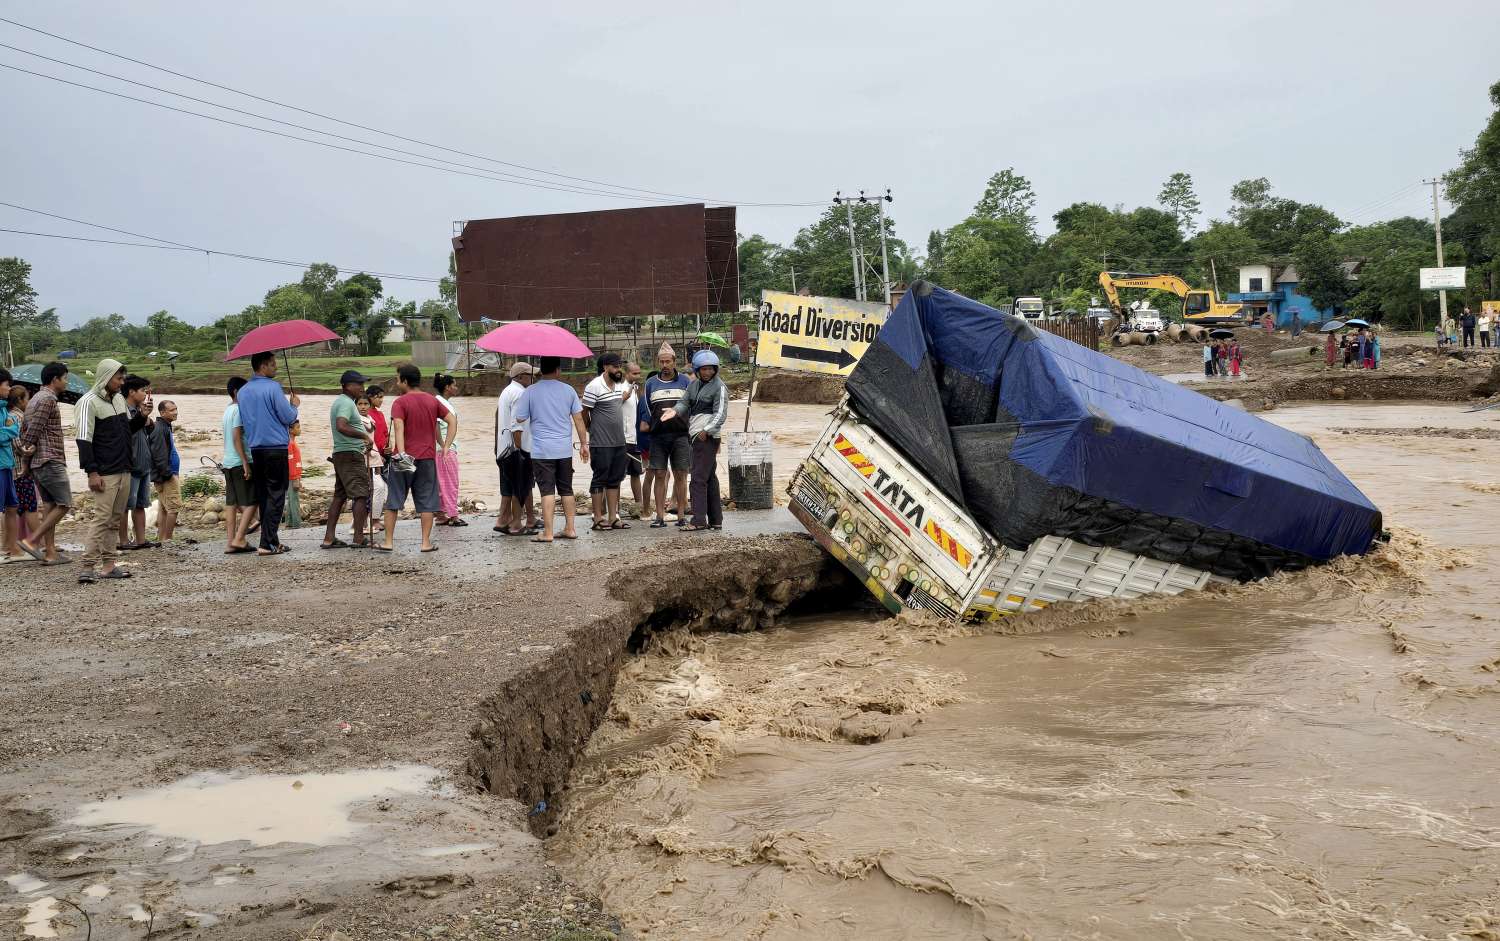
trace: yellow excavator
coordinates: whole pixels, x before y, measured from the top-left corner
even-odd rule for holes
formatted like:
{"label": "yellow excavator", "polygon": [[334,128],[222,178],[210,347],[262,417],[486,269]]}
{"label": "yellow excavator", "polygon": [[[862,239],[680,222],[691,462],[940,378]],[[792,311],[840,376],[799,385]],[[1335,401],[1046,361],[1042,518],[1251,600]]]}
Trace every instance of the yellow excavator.
{"label": "yellow excavator", "polygon": [[1184,299],[1181,315],[1184,322],[1206,325],[1238,325],[1246,322],[1246,316],[1241,305],[1219,301],[1211,289],[1193,289],[1177,275],[1103,271],[1098,278],[1111,310],[1118,318],[1128,319],[1128,312],[1122,308],[1118,295],[1118,288],[1138,288],[1168,291]]}

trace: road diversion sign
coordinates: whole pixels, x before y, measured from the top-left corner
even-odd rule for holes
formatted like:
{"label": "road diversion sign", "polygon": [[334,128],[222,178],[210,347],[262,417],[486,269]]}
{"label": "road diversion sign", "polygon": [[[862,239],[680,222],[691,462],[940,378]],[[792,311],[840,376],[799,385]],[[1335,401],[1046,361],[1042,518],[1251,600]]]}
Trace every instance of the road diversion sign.
{"label": "road diversion sign", "polygon": [[763,291],[760,310],[758,360],[760,364],[787,369],[847,376],[875,337],[889,312],[884,303],[798,295],[784,292]]}

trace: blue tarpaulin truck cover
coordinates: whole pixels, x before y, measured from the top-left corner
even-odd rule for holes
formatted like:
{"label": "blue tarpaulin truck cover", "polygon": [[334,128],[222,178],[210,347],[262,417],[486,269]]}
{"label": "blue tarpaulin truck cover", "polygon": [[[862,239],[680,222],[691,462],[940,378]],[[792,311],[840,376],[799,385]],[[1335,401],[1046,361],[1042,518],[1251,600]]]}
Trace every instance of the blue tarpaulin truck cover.
{"label": "blue tarpaulin truck cover", "polygon": [[1121,549],[1243,580],[1368,550],[1383,526],[1379,510],[1308,438],[1047,332],[952,292],[918,281],[902,300],[846,383],[851,406],[1001,542],[1019,550],[1048,534]]}

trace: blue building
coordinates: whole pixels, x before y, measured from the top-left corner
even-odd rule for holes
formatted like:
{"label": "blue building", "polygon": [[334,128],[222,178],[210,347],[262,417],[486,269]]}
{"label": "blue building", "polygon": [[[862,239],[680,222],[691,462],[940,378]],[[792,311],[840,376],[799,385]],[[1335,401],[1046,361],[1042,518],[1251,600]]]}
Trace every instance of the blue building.
{"label": "blue building", "polygon": [[[1271,313],[1278,327],[1290,327],[1296,315],[1303,325],[1321,324],[1342,314],[1341,308],[1317,310],[1308,297],[1298,291],[1299,278],[1295,266],[1247,265],[1239,268],[1239,292],[1227,294],[1226,301],[1239,304],[1248,309],[1257,321],[1267,312]],[[1347,261],[1342,263],[1347,279],[1357,282],[1361,261]]]}

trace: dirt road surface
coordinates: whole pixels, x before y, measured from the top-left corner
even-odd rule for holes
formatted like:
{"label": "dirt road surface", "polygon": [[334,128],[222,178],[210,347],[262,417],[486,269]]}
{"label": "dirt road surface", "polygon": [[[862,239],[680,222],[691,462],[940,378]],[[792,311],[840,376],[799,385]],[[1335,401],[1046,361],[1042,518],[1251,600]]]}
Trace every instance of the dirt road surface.
{"label": "dirt road surface", "polygon": [[[71,567],[0,566],[0,646],[0,891],[0,936],[85,937],[83,919],[64,899],[89,910],[95,938],[194,935],[211,927],[214,937],[291,938],[449,936],[586,939],[611,936],[616,923],[545,866],[534,830],[544,830],[551,813],[537,805],[563,788],[575,743],[557,739],[590,732],[587,712],[608,703],[615,656],[662,596],[684,617],[735,609],[727,595],[755,599],[759,575],[772,571],[815,579],[823,559],[784,510],[729,514],[724,538],[638,528],[544,546],[491,533],[488,519],[438,535],[439,553],[418,554],[413,524],[401,523],[394,555],[350,549],[319,551],[313,529],[286,534],[293,552],[278,558],[226,557],[217,543],[127,554],[132,580],[79,587]],[[577,672],[598,656],[598,676]]]}

